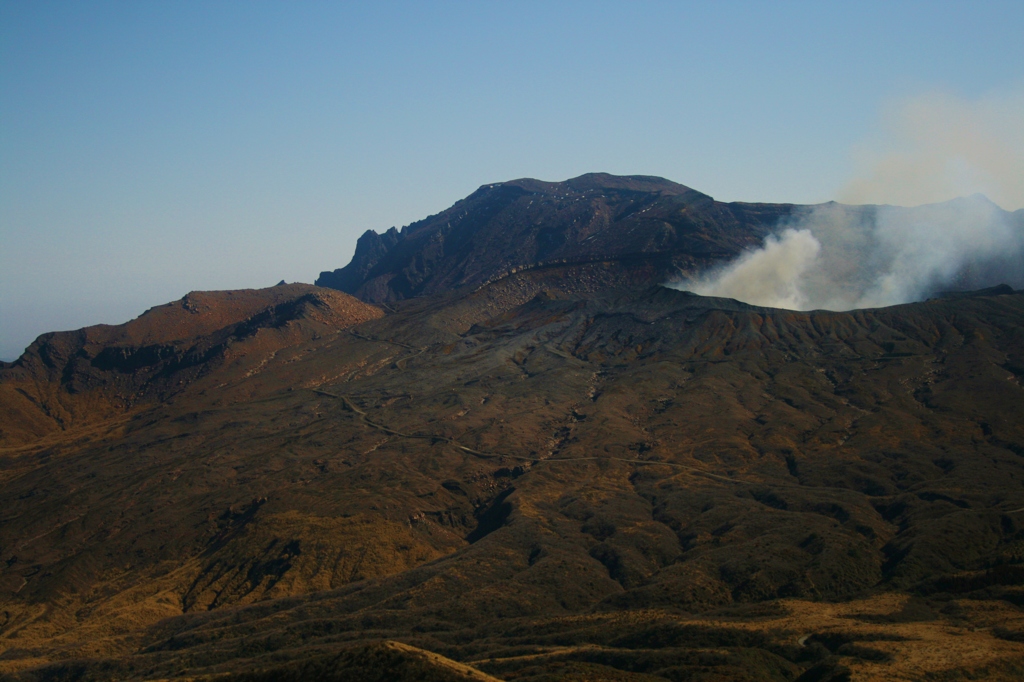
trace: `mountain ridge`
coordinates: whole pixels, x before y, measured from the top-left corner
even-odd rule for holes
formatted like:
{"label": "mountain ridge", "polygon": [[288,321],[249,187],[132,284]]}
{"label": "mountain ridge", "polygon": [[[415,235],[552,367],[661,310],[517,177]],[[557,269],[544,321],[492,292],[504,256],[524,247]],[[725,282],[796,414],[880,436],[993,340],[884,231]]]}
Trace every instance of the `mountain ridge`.
{"label": "mountain ridge", "polygon": [[309,284],[230,292],[193,292],[124,324],[42,335],[14,364],[0,368],[0,663],[0,674],[22,682],[141,679],[264,682],[281,679],[508,680],[768,680],[794,682],[917,677],[1014,679],[1024,667],[1024,292],[1005,285],[888,307],[836,312],[768,308],[661,287],[665,273],[697,272],[762,237],[799,207],[728,204],[658,178],[593,175],[559,184],[527,180],[486,186],[440,215],[363,240],[362,256],[341,275],[359,297]]}
{"label": "mountain ridge", "polygon": [[347,292],[372,303],[391,302],[412,296],[483,284],[493,278],[523,267],[561,266],[570,271],[573,266],[600,261],[616,263],[626,279],[664,281],[737,255],[743,250],[755,246],[792,206],[742,203],[724,204],[688,187],[654,176],[616,176],[594,173],[557,183],[526,179],[484,185],[448,209],[399,230],[392,228],[382,234],[369,230],[360,237],[351,263],[343,269],[322,273],[315,283]]}
{"label": "mountain ridge", "polygon": [[189,293],[178,301],[151,308],[138,317],[120,325],[97,325],[66,332],[52,332],[39,336],[17,360],[0,368],[0,408],[17,417],[0,425],[0,446],[9,446],[78,424],[118,414],[138,403],[167,400],[182,387],[197,380],[216,363],[242,360],[247,353],[293,343],[304,335],[321,333],[383,315],[383,311],[336,291],[293,283],[264,289]]}
{"label": "mountain ridge", "polygon": [[1006,212],[985,198],[969,197],[909,208],[866,205],[849,206],[832,202],[816,205],[719,202],[703,193],[663,178],[592,173],[560,182],[546,182],[527,178],[484,185],[446,210],[400,229],[392,227],[382,234],[368,229],[358,240],[351,262],[345,267],[321,273],[315,284],[340,290],[375,304],[392,304],[403,299],[480,286],[525,269],[548,269],[550,286],[586,276],[590,292],[618,286],[640,286],[691,281],[762,246],[766,238],[790,227],[807,228],[806,220],[824,208],[830,209],[820,217],[825,222],[843,221],[851,231],[862,231],[862,244],[874,244],[870,231],[884,208],[888,231],[893,219],[911,224],[950,221],[941,212],[958,213],[961,221],[981,202],[1003,221],[1016,244],[1005,253],[986,253],[980,258],[968,258],[954,280],[963,291],[1007,282],[1024,287],[1024,268],[1014,254],[1024,248],[1024,211]]}
{"label": "mountain ridge", "polygon": [[[906,595],[947,595],[920,608],[934,614],[963,598],[1003,613],[1000,627],[1015,627],[1010,602],[1020,590],[1013,557],[1024,533],[1014,514],[1024,503],[1017,477],[1024,440],[1020,425],[1024,294],[1002,290],[854,313],[781,311],[656,287],[573,294],[545,288],[542,272],[523,271],[469,293],[413,299],[352,327],[296,337],[245,362],[220,364],[164,401],[132,409],[128,420],[78,440],[5,451],[0,505],[23,510],[17,521],[0,520],[0,579],[7,592],[2,665],[29,680],[67,677],[66,656],[80,657],[91,676],[108,669],[114,678],[170,677],[187,655],[191,677],[295,669],[314,655],[362,662],[355,649],[378,639],[398,640],[511,680],[562,667],[610,676],[624,670],[662,675],[670,664],[695,673],[702,665],[678,629],[725,653],[711,668],[733,678],[792,680],[816,661],[839,665],[828,648],[807,660],[770,629],[746,635],[720,609],[766,607],[765,624],[813,609],[814,601],[851,600],[850,613],[897,614]],[[879,621],[824,620],[815,632],[872,637],[873,652],[903,630]],[[1012,656],[1015,644],[991,636],[970,638],[971,646]],[[931,614],[953,633],[987,622],[960,610],[959,620]],[[856,670],[890,671],[867,654],[841,659]],[[549,630],[557,641],[581,644],[545,664]],[[630,645],[622,625],[611,616],[642,624],[641,639]],[[898,642],[900,655],[923,662],[919,649]],[[275,651],[272,667],[252,651]],[[23,663],[50,661],[36,674]]]}

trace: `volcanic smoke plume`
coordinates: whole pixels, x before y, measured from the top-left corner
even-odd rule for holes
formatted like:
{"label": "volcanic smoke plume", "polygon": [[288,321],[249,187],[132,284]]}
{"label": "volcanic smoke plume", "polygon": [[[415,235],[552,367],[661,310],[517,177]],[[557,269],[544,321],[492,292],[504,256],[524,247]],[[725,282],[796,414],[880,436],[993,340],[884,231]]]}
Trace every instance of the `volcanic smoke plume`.
{"label": "volcanic smoke plume", "polygon": [[757,305],[803,310],[818,309],[844,310],[884,306],[920,300],[936,292],[951,289],[974,289],[1005,283],[1020,289],[1024,284],[1024,215],[1006,213],[980,195],[914,208],[879,206],[852,207],[833,203],[812,207],[789,219],[762,247],[695,281],[672,285],[703,295],[733,298]]}
{"label": "volcanic smoke plume", "polygon": [[802,209],[782,223],[762,247],[699,279],[670,285],[704,295],[734,298],[753,304],[780,308],[842,310],[890,305],[920,300],[941,290],[982,288],[1002,283],[1024,288],[1024,209],[1009,214],[977,191],[1017,208],[1024,200],[1024,94],[1014,91],[968,101],[942,93],[909,98],[884,114],[881,137],[857,151],[862,168],[840,195],[858,202],[896,202],[919,203],[967,193],[971,196],[909,208],[893,206],[850,206],[830,203]]}

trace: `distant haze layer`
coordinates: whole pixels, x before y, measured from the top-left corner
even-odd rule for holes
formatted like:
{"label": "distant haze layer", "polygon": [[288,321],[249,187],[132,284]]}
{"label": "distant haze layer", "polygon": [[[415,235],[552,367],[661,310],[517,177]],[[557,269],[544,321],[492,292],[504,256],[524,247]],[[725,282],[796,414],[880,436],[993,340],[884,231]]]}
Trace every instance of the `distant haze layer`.
{"label": "distant haze layer", "polygon": [[906,206],[944,201],[955,197],[981,193],[1008,210],[1024,209],[1024,86],[992,92],[976,99],[959,97],[947,92],[934,91],[903,98],[884,107],[877,131],[852,149],[854,175],[837,194],[837,200],[854,204],[894,204]]}

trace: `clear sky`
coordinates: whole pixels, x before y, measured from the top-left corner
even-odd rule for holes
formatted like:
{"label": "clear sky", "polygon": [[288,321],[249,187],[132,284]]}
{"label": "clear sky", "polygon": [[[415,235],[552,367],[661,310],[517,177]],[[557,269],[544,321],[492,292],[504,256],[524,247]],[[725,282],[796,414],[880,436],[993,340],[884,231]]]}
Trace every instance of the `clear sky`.
{"label": "clear sky", "polygon": [[360,232],[403,225],[444,209],[482,184],[521,177],[559,180],[593,171],[664,176],[725,200],[810,203],[842,198],[877,143],[899,127],[917,129],[906,103],[938,98],[968,109],[993,105],[1012,123],[1024,81],[1024,2],[1010,2],[408,2],[59,2],[0,0],[0,357],[15,357],[38,333],[99,323],[118,323],[191,290],[270,286],[279,280],[312,282],[319,272],[347,264]]}

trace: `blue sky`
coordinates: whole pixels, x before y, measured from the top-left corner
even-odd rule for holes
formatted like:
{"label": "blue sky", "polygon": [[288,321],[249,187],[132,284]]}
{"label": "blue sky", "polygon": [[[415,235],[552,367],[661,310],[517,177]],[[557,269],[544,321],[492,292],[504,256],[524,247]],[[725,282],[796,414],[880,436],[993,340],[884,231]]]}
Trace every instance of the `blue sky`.
{"label": "blue sky", "polygon": [[279,280],[312,282],[320,271],[346,265],[361,231],[400,226],[445,208],[482,184],[526,176],[556,181],[591,171],[664,176],[725,200],[815,203],[839,197],[857,170],[857,151],[885,134],[886,113],[907,99],[935,93],[970,104],[1024,87],[1024,2],[716,2],[474,2],[470,3],[2,2],[0,15],[0,357],[14,357],[39,333],[97,323],[118,323],[191,290],[270,286]]}

